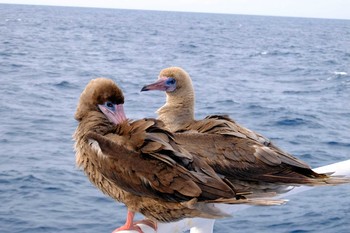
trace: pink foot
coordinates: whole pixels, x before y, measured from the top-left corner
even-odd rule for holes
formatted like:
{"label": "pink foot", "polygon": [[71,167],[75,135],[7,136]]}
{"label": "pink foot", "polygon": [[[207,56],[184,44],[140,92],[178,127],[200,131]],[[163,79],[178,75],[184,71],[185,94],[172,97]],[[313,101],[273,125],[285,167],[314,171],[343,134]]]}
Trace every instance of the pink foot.
{"label": "pink foot", "polygon": [[144,219],[136,222],[134,222],[134,226],[138,224],[143,224],[148,226],[153,229],[155,230],[153,231],[157,231],[157,223],[151,220],[147,219]]}
{"label": "pink foot", "polygon": [[125,225],[114,230],[112,233],[116,233],[120,231],[129,230],[134,230],[140,233],[144,233],[141,229],[140,227],[135,224],[131,226],[127,226]]}
{"label": "pink foot", "polygon": [[122,226],[114,230],[112,233],[115,233],[126,230],[132,230],[136,231],[140,233],[144,233],[140,227],[136,224],[142,224],[146,225],[150,227],[156,231],[157,229],[157,223],[151,220],[145,219],[140,221],[134,222],[133,223],[134,216],[134,212],[130,211],[128,211],[127,216],[126,223]]}

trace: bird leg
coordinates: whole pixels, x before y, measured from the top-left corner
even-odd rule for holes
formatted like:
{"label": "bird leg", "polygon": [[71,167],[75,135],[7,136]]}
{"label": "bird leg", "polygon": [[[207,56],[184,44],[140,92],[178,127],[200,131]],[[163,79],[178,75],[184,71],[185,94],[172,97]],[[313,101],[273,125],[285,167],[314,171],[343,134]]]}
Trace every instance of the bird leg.
{"label": "bird leg", "polygon": [[153,231],[157,231],[157,222],[153,221],[149,219],[145,219],[141,220],[133,223],[135,224],[133,225],[142,224],[146,225],[153,229],[155,230]]}
{"label": "bird leg", "polygon": [[122,226],[114,230],[112,233],[116,233],[120,231],[129,230],[134,230],[140,233],[144,233],[143,232],[140,227],[135,224],[134,223],[133,221],[135,213],[131,211],[128,210],[127,214],[127,218],[125,224]]}
{"label": "bird leg", "polygon": [[128,230],[132,230],[136,231],[140,233],[144,233],[140,227],[136,224],[142,224],[146,225],[150,227],[156,231],[157,229],[157,223],[151,220],[147,219],[142,220],[135,222],[133,221],[135,213],[131,211],[128,211],[127,216],[126,223],[122,226],[114,230],[112,233],[116,233],[120,231]]}

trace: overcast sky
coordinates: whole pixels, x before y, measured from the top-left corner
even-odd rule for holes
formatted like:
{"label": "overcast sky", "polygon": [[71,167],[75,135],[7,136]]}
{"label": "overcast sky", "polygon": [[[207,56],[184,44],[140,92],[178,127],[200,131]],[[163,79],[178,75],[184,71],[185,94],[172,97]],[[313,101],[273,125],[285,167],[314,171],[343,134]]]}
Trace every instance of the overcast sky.
{"label": "overcast sky", "polygon": [[350,0],[0,0],[0,3],[15,3],[28,4],[49,5],[72,6],[97,7],[111,8],[130,9],[162,10],[173,11],[206,12],[219,13],[245,14],[258,15],[289,16],[304,17],[327,18],[350,19]]}

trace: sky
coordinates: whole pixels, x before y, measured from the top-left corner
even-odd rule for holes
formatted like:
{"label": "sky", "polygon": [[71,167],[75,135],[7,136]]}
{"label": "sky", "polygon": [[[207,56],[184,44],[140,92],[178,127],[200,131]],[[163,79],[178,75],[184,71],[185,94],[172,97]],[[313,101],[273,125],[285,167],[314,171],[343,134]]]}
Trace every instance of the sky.
{"label": "sky", "polygon": [[300,17],[323,18],[346,19],[350,19],[350,0],[0,0],[0,3],[27,4],[42,5],[71,6],[94,7],[108,8],[129,9],[154,10],[169,11],[203,12],[216,13],[242,14],[255,15],[284,16]]}

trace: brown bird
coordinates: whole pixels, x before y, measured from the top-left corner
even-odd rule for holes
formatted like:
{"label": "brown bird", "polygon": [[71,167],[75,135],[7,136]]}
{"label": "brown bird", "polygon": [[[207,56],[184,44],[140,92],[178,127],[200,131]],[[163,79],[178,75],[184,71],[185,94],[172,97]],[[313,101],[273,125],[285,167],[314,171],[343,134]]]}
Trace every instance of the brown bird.
{"label": "brown bird", "polygon": [[228,215],[215,207],[214,203],[265,205],[281,204],[283,201],[267,199],[250,199],[238,190],[234,189],[230,182],[218,176],[204,160],[181,147],[172,134],[162,127],[162,122],[154,119],[144,119],[136,121],[127,120],[123,109],[124,99],[122,91],[111,79],[99,78],[89,82],[80,97],[75,115],[78,125],[74,135],[77,165],[82,168],[91,182],[104,193],[127,206],[128,210],[127,220],[124,226],[115,231],[133,229],[142,232],[133,222],[134,213],[139,212],[151,220],[165,222],[173,221],[190,217],[219,218]]}
{"label": "brown bird", "polygon": [[271,143],[269,139],[238,124],[233,120],[227,116],[223,116],[217,115],[209,116],[202,120],[195,120],[194,113],[195,96],[191,79],[188,73],[179,67],[171,67],[162,70],[159,75],[158,81],[152,84],[144,86],[141,91],[157,90],[166,91],[166,103],[157,111],[159,119],[165,123],[166,128],[173,132],[176,140],[188,151],[201,157],[219,174],[223,175],[226,178],[238,189],[248,191],[255,193],[266,192],[275,192],[280,193],[290,190],[290,186],[303,185],[319,185],[336,184],[350,182],[348,178],[332,177],[327,174],[319,174],[313,171],[306,163],[283,151]]}

